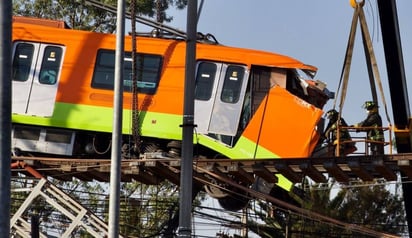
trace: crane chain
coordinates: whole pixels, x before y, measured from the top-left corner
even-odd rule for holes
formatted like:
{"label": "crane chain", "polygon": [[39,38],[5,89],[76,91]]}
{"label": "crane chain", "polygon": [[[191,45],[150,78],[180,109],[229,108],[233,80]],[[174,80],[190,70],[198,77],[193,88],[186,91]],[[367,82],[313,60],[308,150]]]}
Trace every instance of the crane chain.
{"label": "crane chain", "polygon": [[135,153],[140,154],[140,134],[138,101],[138,89],[137,82],[138,84],[137,75],[137,58],[136,25],[136,0],[131,0],[130,4],[131,20],[132,47],[132,133],[134,142],[134,146],[133,148]]}

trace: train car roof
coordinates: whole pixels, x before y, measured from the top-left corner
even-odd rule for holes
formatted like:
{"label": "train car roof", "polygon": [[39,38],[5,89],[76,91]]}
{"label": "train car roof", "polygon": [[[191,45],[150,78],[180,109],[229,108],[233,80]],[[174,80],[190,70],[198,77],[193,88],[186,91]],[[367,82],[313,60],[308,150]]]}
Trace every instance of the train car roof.
{"label": "train car roof", "polygon": [[40,18],[36,18],[20,16],[13,16],[12,18],[12,22],[15,23],[24,23],[38,25],[46,26],[50,27],[61,28],[70,29],[70,28],[66,23],[65,21],[60,20],[44,19]]}
{"label": "train car roof", "polygon": [[310,65],[304,63],[292,57],[276,53],[259,50],[220,45],[214,45],[213,47],[209,47],[209,45],[200,43],[197,48],[199,53],[198,57],[205,57],[205,59],[213,59],[218,60],[218,59],[231,62],[242,62],[248,65],[256,65],[272,67],[285,68],[300,69],[306,72],[307,71],[314,75],[317,71],[317,67]]}

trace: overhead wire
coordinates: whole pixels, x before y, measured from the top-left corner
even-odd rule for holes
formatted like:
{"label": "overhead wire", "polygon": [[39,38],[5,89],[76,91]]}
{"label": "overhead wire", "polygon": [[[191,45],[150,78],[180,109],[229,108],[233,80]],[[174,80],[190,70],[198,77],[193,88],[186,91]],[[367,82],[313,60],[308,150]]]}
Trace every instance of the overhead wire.
{"label": "overhead wire", "polygon": [[[82,168],[91,168],[96,167],[98,166],[85,166]],[[75,174],[77,173],[69,173],[67,174],[63,174],[66,175]],[[238,194],[240,193],[236,194],[236,195],[240,195],[245,196],[242,194]],[[42,171],[46,171],[48,169],[45,169]],[[17,171],[19,170],[15,170],[13,171]],[[39,170],[41,170],[40,168]],[[50,170],[52,170],[51,168]],[[55,170],[57,170],[56,168]]]}
{"label": "overhead wire", "polygon": [[[309,219],[333,226],[339,227],[343,229],[347,229],[364,234],[375,235],[379,235],[379,236],[383,235],[389,237],[398,237],[392,235],[374,231],[364,227],[360,227],[352,224],[348,224],[326,216],[317,213],[312,211],[297,207],[270,196],[271,195],[264,194],[253,190],[249,188],[242,187],[242,186],[229,180],[224,178],[219,178],[230,185],[240,189],[253,195],[255,199],[261,199],[269,201],[275,203],[278,207],[287,211],[291,211],[301,216],[305,216]],[[206,173],[215,177],[213,173],[203,169],[202,170]]]}
{"label": "overhead wire", "polygon": [[[313,220],[312,219],[317,221],[319,222],[323,222],[315,219],[312,218],[314,217],[310,216],[304,216],[305,215],[304,214],[297,212],[291,212],[291,214],[293,214],[301,216],[303,215],[303,218],[304,217],[308,219],[309,219]],[[290,212],[290,210],[285,209],[284,211],[286,212]],[[277,207],[277,209],[281,209],[284,210],[280,207]],[[204,207],[200,207],[203,209],[204,209]],[[238,195],[242,195],[244,194],[240,194]],[[253,217],[251,218],[255,218],[257,217]],[[107,197],[107,194],[103,194],[106,195]],[[223,219],[222,222],[224,221]],[[358,184],[357,186],[359,186]],[[353,185],[352,187],[354,187]],[[251,198],[253,198],[252,196]],[[370,184],[369,185],[370,187]]]}

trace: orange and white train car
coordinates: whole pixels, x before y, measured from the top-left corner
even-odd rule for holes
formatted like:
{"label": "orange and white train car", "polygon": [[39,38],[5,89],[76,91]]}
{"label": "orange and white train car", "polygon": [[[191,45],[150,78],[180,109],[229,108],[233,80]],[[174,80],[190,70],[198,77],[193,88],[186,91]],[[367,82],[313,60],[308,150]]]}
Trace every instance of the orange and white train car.
{"label": "orange and white train car", "polygon": [[[287,56],[255,50],[230,47],[218,44],[204,43],[199,41],[196,48],[195,125],[194,136],[197,155],[209,158],[219,156],[236,159],[249,158],[263,159],[268,158],[309,158],[320,138],[323,107],[331,95],[322,82],[309,79],[318,69]],[[20,19],[15,16],[13,24],[12,117],[13,126],[12,143],[16,152],[27,152],[53,156],[97,158],[110,158],[110,149],[113,115],[115,52],[115,35],[67,29],[58,24],[38,24],[37,20]],[[124,98],[122,132],[125,151],[125,155],[132,156],[136,144],[133,139],[134,131],[139,130],[139,152],[161,151],[179,153],[179,144],[182,138],[185,68],[185,41],[180,39],[137,37],[136,82],[132,77],[132,39],[127,35],[125,41]],[[133,109],[133,99],[137,100],[137,107]],[[137,93],[132,91],[133,85],[137,85]],[[291,186],[285,178],[285,186]],[[133,117],[138,111],[138,120]]]}

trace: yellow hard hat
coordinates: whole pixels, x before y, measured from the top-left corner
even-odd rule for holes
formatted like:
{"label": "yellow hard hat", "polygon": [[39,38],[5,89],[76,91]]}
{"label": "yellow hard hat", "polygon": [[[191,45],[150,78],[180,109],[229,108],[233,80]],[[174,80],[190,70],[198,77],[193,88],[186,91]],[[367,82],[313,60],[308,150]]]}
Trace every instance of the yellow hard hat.
{"label": "yellow hard hat", "polygon": [[338,115],[338,112],[334,109],[329,110],[326,114],[326,117],[329,119],[333,118],[334,116]]}
{"label": "yellow hard hat", "polygon": [[371,110],[378,107],[376,103],[372,101],[366,101],[363,105],[362,107],[367,110]]}

